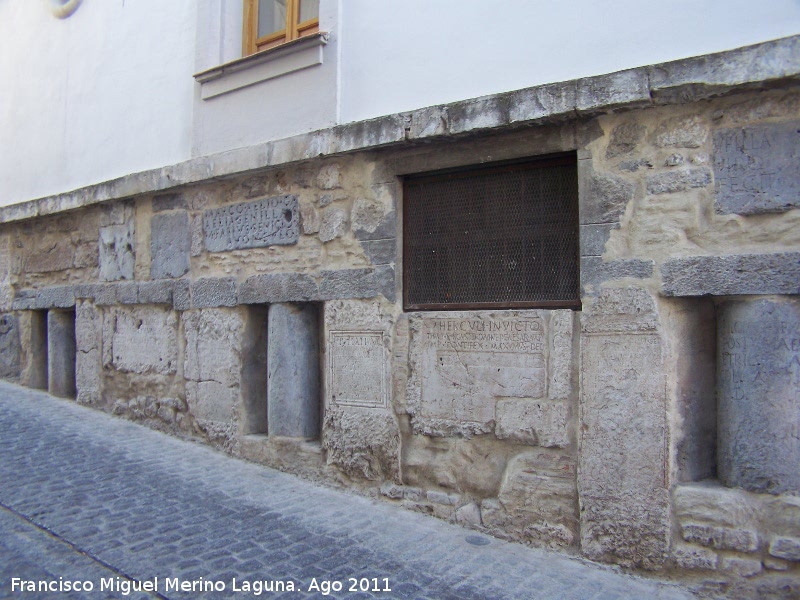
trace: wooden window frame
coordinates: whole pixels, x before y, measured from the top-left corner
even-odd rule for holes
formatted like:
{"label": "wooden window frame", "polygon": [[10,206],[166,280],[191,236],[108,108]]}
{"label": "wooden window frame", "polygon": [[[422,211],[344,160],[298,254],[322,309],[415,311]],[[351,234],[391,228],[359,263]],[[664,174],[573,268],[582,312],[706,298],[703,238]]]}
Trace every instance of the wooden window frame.
{"label": "wooden window frame", "polygon": [[244,0],[243,25],[243,55],[247,56],[282,45],[286,43],[319,32],[319,19],[315,18],[299,23],[300,0],[287,0],[286,21],[284,29],[258,38],[258,18],[259,0]]}

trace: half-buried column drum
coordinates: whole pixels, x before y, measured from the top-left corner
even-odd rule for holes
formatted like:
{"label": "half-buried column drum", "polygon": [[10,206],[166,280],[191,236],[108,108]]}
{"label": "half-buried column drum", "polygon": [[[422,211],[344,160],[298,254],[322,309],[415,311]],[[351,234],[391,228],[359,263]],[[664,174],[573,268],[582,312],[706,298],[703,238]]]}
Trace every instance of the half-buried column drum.
{"label": "half-buried column drum", "polygon": [[725,486],[740,487],[755,492],[780,493],[800,490],[800,299],[793,297],[770,297],[727,301],[719,304],[717,321],[718,467],[718,476]]}
{"label": "half-buried column drum", "polygon": [[304,438],[319,437],[320,425],[319,315],[316,304],[303,304],[281,303],[270,305],[268,313],[267,358],[268,381],[267,386],[268,435]]}

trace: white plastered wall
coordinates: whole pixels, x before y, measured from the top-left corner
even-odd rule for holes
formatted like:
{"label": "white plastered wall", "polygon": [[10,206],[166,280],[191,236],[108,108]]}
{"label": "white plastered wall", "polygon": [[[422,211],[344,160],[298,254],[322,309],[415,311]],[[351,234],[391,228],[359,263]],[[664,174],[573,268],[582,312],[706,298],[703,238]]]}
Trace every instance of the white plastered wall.
{"label": "white plastered wall", "polygon": [[124,175],[186,160],[190,149],[195,23],[195,0],[84,0],[72,15],[61,20],[52,15],[47,0],[7,0],[0,3],[0,78],[4,84],[0,97],[0,206],[79,188]]}

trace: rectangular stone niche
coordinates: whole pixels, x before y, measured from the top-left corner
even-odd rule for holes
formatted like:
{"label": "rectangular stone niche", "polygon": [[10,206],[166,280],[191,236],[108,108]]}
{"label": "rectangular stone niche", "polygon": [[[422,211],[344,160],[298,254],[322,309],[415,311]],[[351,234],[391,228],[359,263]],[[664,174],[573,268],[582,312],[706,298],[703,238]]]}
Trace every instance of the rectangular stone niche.
{"label": "rectangular stone niche", "polygon": [[75,323],[75,308],[66,310],[50,310],[47,314],[48,378],[48,390],[51,395],[67,398],[76,398],[76,346]]}
{"label": "rectangular stone niche", "polygon": [[242,340],[242,353],[241,394],[243,405],[241,429],[241,433],[245,435],[254,434],[266,434],[268,430],[267,409],[267,348],[268,344],[267,327],[268,305],[249,305],[246,310],[245,328]]}

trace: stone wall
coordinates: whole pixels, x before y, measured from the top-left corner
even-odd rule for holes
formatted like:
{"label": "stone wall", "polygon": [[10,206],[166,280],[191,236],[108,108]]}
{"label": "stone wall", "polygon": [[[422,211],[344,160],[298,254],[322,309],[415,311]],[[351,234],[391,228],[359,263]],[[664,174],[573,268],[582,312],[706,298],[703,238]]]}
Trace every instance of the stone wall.
{"label": "stone wall", "polygon": [[[669,104],[606,98],[605,111],[561,113],[530,128],[490,125],[499,100],[486,99],[466,113],[447,106],[422,111],[409,122],[409,137],[433,130],[433,141],[307,158],[222,179],[209,178],[165,193],[150,190],[69,212],[3,224],[0,233],[0,377],[49,390],[173,434],[195,437],[242,457],[365,493],[511,540],[565,550],[594,559],[678,576],[712,593],[792,595],[800,590],[800,384],[798,295],[800,291],[800,120],[800,89],[787,85],[773,89],[726,89],[702,98],[677,96]],[[582,309],[402,311],[402,177],[411,173],[564,152],[576,153],[579,184]],[[65,357],[74,364],[74,389],[63,383]],[[565,90],[539,89],[539,105]],[[539,106],[530,99],[513,105],[516,112]]]}

